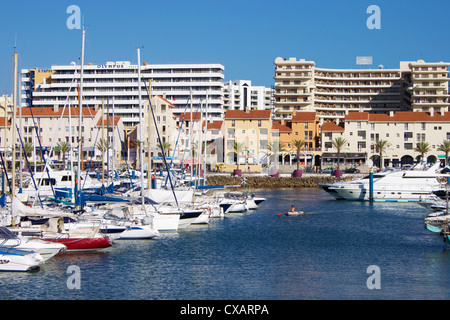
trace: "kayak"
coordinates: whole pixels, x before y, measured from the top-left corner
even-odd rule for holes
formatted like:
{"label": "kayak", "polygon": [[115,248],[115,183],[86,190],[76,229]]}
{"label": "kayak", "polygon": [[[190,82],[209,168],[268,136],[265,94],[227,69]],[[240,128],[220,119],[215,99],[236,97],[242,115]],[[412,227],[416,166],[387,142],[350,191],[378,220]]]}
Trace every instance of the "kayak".
{"label": "kayak", "polygon": [[306,215],[308,214],[302,211],[295,211],[293,212],[286,212],[278,213],[278,215],[296,216],[302,215]]}

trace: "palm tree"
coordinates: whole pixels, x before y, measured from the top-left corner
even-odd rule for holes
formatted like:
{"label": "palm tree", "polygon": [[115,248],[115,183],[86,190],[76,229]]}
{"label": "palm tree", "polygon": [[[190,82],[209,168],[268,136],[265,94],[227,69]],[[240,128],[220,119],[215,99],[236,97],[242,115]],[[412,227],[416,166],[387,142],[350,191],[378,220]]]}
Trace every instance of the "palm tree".
{"label": "palm tree", "polygon": [[[283,143],[281,143],[277,140],[268,144],[267,148],[271,154],[272,153],[274,155],[275,159],[277,159],[277,155],[282,152],[286,152],[287,151]],[[278,161],[275,163],[278,164]]]}
{"label": "palm tree", "polygon": [[237,156],[237,170],[239,170],[239,157],[241,153],[245,150],[245,143],[242,143],[234,142],[233,148],[234,152]]}
{"label": "palm tree", "polygon": [[449,153],[450,153],[450,141],[448,140],[444,140],[442,144],[439,145],[437,150],[445,153],[445,166],[447,166]]}
{"label": "palm tree", "polygon": [[383,168],[383,154],[384,152],[390,144],[387,140],[377,140],[375,144],[374,145],[376,149],[376,150],[380,155],[380,170],[384,169]]}
{"label": "palm tree", "polygon": [[425,154],[429,152],[431,148],[427,142],[421,141],[422,142],[418,142],[416,146],[415,151],[420,153],[421,155],[421,161],[423,161]]}
{"label": "palm tree", "polygon": [[26,156],[29,157],[31,154],[33,150],[33,146],[31,142],[27,141],[26,141],[23,146],[23,150]]}
{"label": "palm tree", "polygon": [[297,170],[299,170],[299,166],[300,154],[301,150],[303,147],[305,143],[305,141],[303,140],[294,140],[294,145],[296,150],[297,156]]}
{"label": "palm tree", "polygon": [[162,145],[163,146],[159,145],[162,150],[164,150],[164,155],[167,156],[165,157],[170,156],[171,147],[172,147],[170,143],[168,142],[163,142]]}
{"label": "palm tree", "polygon": [[66,153],[70,151],[71,149],[70,143],[67,141],[61,141],[63,142],[58,142],[57,147],[58,147],[60,152],[62,152],[63,156],[63,164],[64,170],[66,167]]}
{"label": "palm tree", "polygon": [[337,151],[337,169],[339,170],[340,157],[340,153],[347,143],[347,140],[341,137],[337,137],[332,141],[332,145]]}

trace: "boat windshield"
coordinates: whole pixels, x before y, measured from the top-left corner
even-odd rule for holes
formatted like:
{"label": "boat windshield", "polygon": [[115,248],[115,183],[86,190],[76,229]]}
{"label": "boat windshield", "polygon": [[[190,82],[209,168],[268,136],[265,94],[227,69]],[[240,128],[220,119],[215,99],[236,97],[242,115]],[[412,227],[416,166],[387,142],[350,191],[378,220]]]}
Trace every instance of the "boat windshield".
{"label": "boat windshield", "polygon": [[0,227],[0,239],[15,239],[19,238],[15,234],[5,227]]}

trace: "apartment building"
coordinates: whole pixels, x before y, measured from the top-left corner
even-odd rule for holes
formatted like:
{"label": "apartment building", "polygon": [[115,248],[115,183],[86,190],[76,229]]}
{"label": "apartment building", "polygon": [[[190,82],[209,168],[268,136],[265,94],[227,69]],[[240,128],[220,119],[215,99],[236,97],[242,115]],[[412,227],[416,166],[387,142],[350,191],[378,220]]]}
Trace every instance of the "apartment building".
{"label": "apartment building", "polygon": [[224,83],[224,110],[244,110],[247,108],[261,110],[272,110],[272,88],[268,88],[263,86],[253,86],[250,80],[238,80],[236,81],[231,81]]}
{"label": "apartment building", "polygon": [[[268,145],[272,140],[271,131],[272,127],[271,110],[228,110],[225,112],[224,125],[225,136],[224,139],[224,151],[225,163],[230,164],[266,164],[269,150]],[[234,142],[244,144],[246,150],[237,156],[234,150]]]}
{"label": "apartment building", "polygon": [[427,142],[431,149],[425,156],[427,162],[434,162],[445,158],[445,154],[437,149],[444,140],[450,140],[450,113],[446,112],[442,113],[414,111],[407,112],[392,112],[388,114],[373,114],[366,112],[350,112],[345,117],[345,129],[329,121],[322,126],[322,134],[323,162],[328,163],[336,162],[336,151],[332,146],[331,141],[338,137],[342,137],[348,142],[341,154],[347,165],[367,164],[369,167],[376,166],[380,167],[380,159],[375,147],[376,141],[381,140],[389,141],[383,153],[383,167],[401,164],[420,160],[421,154],[415,150],[418,142]]}
{"label": "apartment building", "polygon": [[448,68],[450,64],[442,62],[434,63],[427,63],[422,60],[418,60],[420,61],[408,63],[408,66],[411,71],[411,84],[412,98],[411,105],[413,111],[423,111],[427,112],[432,110],[435,112],[447,111],[450,104],[448,92],[449,83],[448,78]]}
{"label": "apartment building", "polygon": [[[206,102],[209,116],[218,120],[223,119],[223,92],[224,66],[220,64],[149,64],[144,62],[140,67],[141,71],[141,86],[142,102],[148,100],[148,89],[151,81],[151,94],[161,96],[166,93],[166,99],[172,101],[174,114],[178,114],[184,111],[188,102],[192,102],[196,105],[202,101]],[[125,126],[136,126],[139,122],[138,71],[138,66],[128,61],[118,61],[116,62],[107,62],[103,65],[95,65],[91,63],[84,66],[82,95],[83,107],[91,108],[100,105],[102,100],[108,100],[114,103],[116,115],[121,117]],[[63,107],[67,102],[73,105],[78,105],[78,89],[81,67],[74,62],[69,65],[53,66],[49,69],[22,69],[21,107],[52,107],[56,106]]]}
{"label": "apartment building", "polygon": [[[61,160],[61,154],[58,150],[58,144],[64,142],[68,142],[74,155],[72,161],[77,161],[78,157],[79,119],[79,107],[66,108],[52,107],[36,107],[34,108],[24,108],[21,112],[21,116],[19,117],[20,111],[17,111],[16,124],[21,134],[16,136],[16,150],[19,154],[22,144],[28,143],[32,145],[33,149],[30,160],[35,159],[41,162],[43,154],[50,160]],[[82,110],[83,123],[81,128],[83,137],[82,150],[82,157],[85,167],[90,160],[101,164],[102,157],[102,153],[99,145],[102,138],[106,141],[108,152],[104,159],[105,163],[108,156],[118,166],[123,158],[121,152],[124,127],[120,117],[108,118],[106,112],[102,112],[102,108],[90,108],[84,107]],[[11,127],[7,127],[5,133],[5,127],[0,125],[0,136],[2,145],[10,146],[12,143],[11,139],[12,135],[11,131]],[[70,153],[65,157],[70,160]],[[4,121],[0,121],[0,124],[4,124]],[[102,114],[104,120],[102,124]],[[92,163],[92,168],[96,165]]]}
{"label": "apartment building", "polygon": [[275,70],[274,119],[291,119],[294,111],[315,111],[321,122],[334,122],[338,124],[343,122],[347,111],[361,111],[375,113],[387,114],[391,111],[428,111],[431,107],[437,112],[448,111],[448,86],[449,82],[448,69],[449,63],[428,63],[421,60],[414,62],[401,60],[399,69],[386,69],[382,66],[376,69],[329,69],[316,67],[314,61],[293,58],[285,59],[279,57],[274,60]]}
{"label": "apartment building", "polygon": [[7,113],[11,112],[11,111],[13,103],[12,96],[6,95],[7,94],[0,96],[0,117],[4,117],[5,115],[5,109]]}

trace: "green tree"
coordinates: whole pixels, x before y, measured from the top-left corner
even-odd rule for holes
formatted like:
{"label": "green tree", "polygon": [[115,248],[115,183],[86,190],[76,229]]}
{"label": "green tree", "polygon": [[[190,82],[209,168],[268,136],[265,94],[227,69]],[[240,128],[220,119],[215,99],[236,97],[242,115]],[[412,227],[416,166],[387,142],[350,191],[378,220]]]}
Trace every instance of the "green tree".
{"label": "green tree", "polygon": [[429,152],[431,148],[427,142],[421,141],[422,142],[418,142],[416,145],[415,151],[420,153],[421,155],[421,161],[423,161],[425,154]]}
{"label": "green tree", "polygon": [[347,144],[347,140],[341,137],[337,137],[332,141],[332,145],[337,151],[337,168],[339,171],[340,156],[341,152],[346,145]]}
{"label": "green tree", "polygon": [[239,157],[241,154],[245,149],[245,143],[234,142],[233,146],[233,150],[236,155],[237,155],[237,170],[239,170]]}
{"label": "green tree", "polygon": [[300,154],[301,150],[305,144],[305,141],[303,140],[294,140],[294,145],[296,150],[297,156],[297,170],[299,170]]}
{"label": "green tree", "polygon": [[65,170],[66,166],[66,153],[70,151],[71,149],[70,143],[67,141],[60,141],[62,142],[58,142],[57,146],[59,149],[59,150],[63,155],[63,167]]}
{"label": "green tree", "polygon": [[376,149],[380,156],[380,168],[382,171],[383,167],[383,154],[385,150],[389,147],[390,143],[386,140],[377,140],[375,144],[374,145]]}
{"label": "green tree", "polygon": [[158,146],[162,149],[160,150],[164,150],[164,154],[166,157],[170,156],[171,147],[172,147],[170,143],[168,142],[163,142],[161,147],[161,145]]}
{"label": "green tree", "polygon": [[27,157],[30,157],[33,150],[33,146],[31,142],[26,141],[23,146],[24,152]]}
{"label": "green tree", "polygon": [[445,166],[447,166],[448,162],[448,158],[450,151],[450,142],[449,140],[445,140],[439,145],[437,150],[445,153]]}

